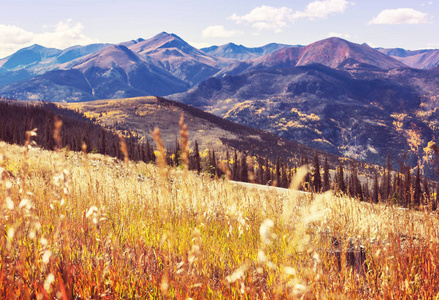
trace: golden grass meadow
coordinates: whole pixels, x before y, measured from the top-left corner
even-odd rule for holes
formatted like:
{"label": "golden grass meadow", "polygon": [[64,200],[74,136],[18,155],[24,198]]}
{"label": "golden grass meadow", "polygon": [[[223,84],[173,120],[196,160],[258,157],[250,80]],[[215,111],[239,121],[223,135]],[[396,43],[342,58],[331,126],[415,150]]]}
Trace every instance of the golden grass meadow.
{"label": "golden grass meadow", "polygon": [[308,194],[289,189],[262,189],[239,186],[225,179],[214,179],[182,169],[173,169],[163,164],[157,165],[124,161],[97,154],[84,154],[66,150],[46,151],[29,144],[23,147],[0,142],[0,185],[1,205],[0,224],[2,232],[0,239],[0,299],[381,299],[436,299],[439,291],[439,277],[436,259],[439,255],[439,224],[437,213],[404,210],[397,207],[381,204],[374,205],[330,194]]}

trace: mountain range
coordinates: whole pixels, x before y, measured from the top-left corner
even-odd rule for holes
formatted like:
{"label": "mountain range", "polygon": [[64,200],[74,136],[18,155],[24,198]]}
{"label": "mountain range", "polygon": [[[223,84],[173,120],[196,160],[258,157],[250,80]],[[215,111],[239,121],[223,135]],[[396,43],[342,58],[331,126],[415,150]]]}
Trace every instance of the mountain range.
{"label": "mountain range", "polygon": [[200,49],[196,49],[176,35],[163,32],[151,38],[132,40],[115,45],[101,44],[74,47],[64,50],[46,48],[36,45],[20,50],[12,55],[0,60],[0,96],[13,99],[71,102],[134,97],[151,95],[162,96],[203,109],[225,119],[273,133],[284,138],[327,151],[374,163],[382,163],[389,150],[397,156],[408,153],[408,163],[415,164],[422,156],[422,148],[431,140],[439,138],[437,104],[439,92],[439,50],[374,49],[365,44],[357,44],[338,38],[330,38],[307,45],[270,44],[260,47],[250,48],[232,43]]}
{"label": "mountain range", "polygon": [[373,49],[366,45],[355,44],[339,38],[330,38],[305,46],[298,45],[294,46],[273,43],[260,47],[250,48],[232,43],[200,49],[196,49],[176,35],[163,32],[149,39],[140,39],[124,42],[117,45],[105,44],[95,44],[84,46],[76,46],[61,50],[34,45],[20,50],[8,57],[0,59],[0,95],[4,97],[31,100],[62,101],[80,101],[148,95],[166,96],[177,93],[185,92],[210,78],[218,78],[224,75],[236,75],[257,69],[270,68],[292,68],[314,64],[319,64],[337,69],[386,69],[404,68],[431,69],[439,64],[439,50],[424,50],[412,51],[401,49]]}

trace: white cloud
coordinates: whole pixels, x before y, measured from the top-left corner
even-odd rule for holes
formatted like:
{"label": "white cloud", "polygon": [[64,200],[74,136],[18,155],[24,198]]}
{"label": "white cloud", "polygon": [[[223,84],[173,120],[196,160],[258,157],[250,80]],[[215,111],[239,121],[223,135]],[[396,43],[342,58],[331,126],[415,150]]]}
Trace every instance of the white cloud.
{"label": "white cloud", "polygon": [[5,57],[24,47],[34,44],[39,44],[46,47],[50,47],[62,49],[75,45],[84,45],[97,42],[97,40],[87,37],[82,33],[83,27],[80,23],[72,24],[72,20],[68,20],[65,22],[60,22],[51,28],[48,26],[44,26],[45,29],[50,29],[42,33],[34,33],[13,25],[6,25],[0,24],[0,58]]}
{"label": "white cloud", "polygon": [[238,35],[242,35],[243,33],[242,31],[236,30],[227,30],[224,26],[220,25],[216,25],[214,26],[210,26],[203,30],[202,32],[202,36],[205,37],[212,37],[229,38]]}
{"label": "white cloud", "polygon": [[313,20],[326,18],[331,15],[344,12],[349,5],[353,5],[354,4],[346,0],[323,0],[319,1],[314,1],[309,3],[306,7],[304,11],[299,11],[295,12],[291,9],[287,7],[279,7],[281,8],[263,5],[255,8],[246,15],[239,16],[235,13],[228,18],[234,21],[238,24],[250,24],[259,31],[264,30],[270,30],[277,33],[282,31],[284,27],[298,19],[306,19]]}
{"label": "white cloud", "polygon": [[330,32],[328,35],[328,37],[337,37],[341,38],[346,39],[350,38],[350,35],[345,33]]}
{"label": "white cloud", "polygon": [[263,5],[255,8],[247,14],[239,17],[236,13],[229,17],[229,19],[234,21],[238,24],[244,23],[245,24],[251,24],[255,28],[259,30],[271,30],[275,32],[281,32],[283,27],[287,26],[288,22],[292,22],[293,11],[290,8],[284,7],[277,8],[275,7]]}
{"label": "white cloud", "polygon": [[411,8],[400,8],[398,9],[388,9],[381,11],[376,17],[371,20],[368,24],[388,24],[392,25],[397,24],[421,24],[429,22],[429,17],[427,13],[424,13]]}
{"label": "white cloud", "polygon": [[32,33],[26,31],[16,26],[10,25],[6,25],[0,24],[0,59],[11,54],[17,50],[21,48],[22,45],[30,45],[32,41]]}
{"label": "white cloud", "polygon": [[298,19],[305,18],[310,20],[323,19],[327,18],[328,16],[333,15],[339,13],[343,13],[347,8],[352,3],[346,0],[324,0],[322,1],[314,1],[308,4],[304,11],[299,11],[294,14],[293,18]]}

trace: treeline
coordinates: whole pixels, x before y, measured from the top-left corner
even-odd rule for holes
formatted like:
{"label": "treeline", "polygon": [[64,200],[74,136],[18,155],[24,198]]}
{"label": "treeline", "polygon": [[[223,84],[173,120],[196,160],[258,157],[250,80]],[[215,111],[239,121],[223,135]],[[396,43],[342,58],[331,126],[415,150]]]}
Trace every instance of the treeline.
{"label": "treeline", "polygon": [[343,175],[346,171],[342,163],[338,167],[334,178],[333,189],[337,192],[343,193],[357,198],[362,201],[367,201],[373,203],[386,203],[394,205],[398,205],[405,208],[426,208],[433,211],[437,210],[439,199],[439,184],[425,177],[421,176],[421,168],[418,164],[416,168],[416,174],[412,174],[412,169],[402,161],[399,161],[400,167],[399,171],[392,170],[391,157],[389,153],[384,167],[372,170],[372,178],[367,178],[361,184],[355,164],[351,164],[348,169],[349,175]]}
{"label": "treeline", "polygon": [[[208,150],[207,156],[202,160],[196,154],[192,156],[192,169],[210,174],[212,176],[227,176],[233,180],[288,188],[297,172],[298,167],[307,166],[308,172],[299,186],[301,190],[318,193],[332,190],[338,194],[343,194],[372,203],[386,203],[407,208],[426,208],[433,211],[437,210],[439,199],[439,183],[432,181],[425,177],[421,176],[421,168],[417,165],[416,174],[412,174],[412,169],[400,161],[400,171],[392,170],[391,158],[390,153],[387,157],[385,167],[371,170],[371,174],[359,175],[356,161],[350,161],[346,166],[341,160],[334,173],[330,171],[327,157],[322,157],[315,152],[310,163],[307,155],[302,156],[299,163],[285,162],[278,158],[272,161],[267,157],[263,158],[257,155],[251,156],[242,151],[240,156],[236,150],[231,157],[227,151],[224,159],[218,159],[214,151]],[[199,162],[195,163],[198,158]]]}
{"label": "treeline", "polygon": [[[190,164],[189,168],[199,173],[203,172],[208,174],[212,177],[226,177],[231,180],[237,181],[248,182],[285,188],[290,187],[292,180],[296,175],[299,167],[308,165],[308,155],[301,156],[299,164],[292,161],[287,162],[278,157],[272,160],[267,156],[263,157],[257,154],[250,154],[243,150],[239,152],[235,149],[231,154],[228,150],[219,157],[215,151],[210,149],[205,150],[203,157],[199,154],[197,141],[190,155]],[[323,167],[321,171],[318,153],[315,152],[313,158],[313,165],[314,169],[305,176],[300,188],[303,190],[321,192],[326,191],[330,189],[330,173],[328,160],[325,156]],[[174,158],[173,165],[177,165],[180,160],[180,148],[176,146],[177,151],[171,155]]]}
{"label": "treeline", "polygon": [[[98,125],[81,114],[70,110],[58,108],[55,104],[49,103],[34,103],[10,102],[0,101],[0,140],[13,144],[24,145],[26,137],[26,132],[37,128],[37,134],[33,139],[39,147],[50,150],[55,149],[55,142],[53,137],[55,122],[55,118],[59,118],[63,122],[60,133],[62,147],[66,148],[73,151],[81,151],[83,142],[87,145],[87,151],[93,153],[99,153],[123,159],[124,155],[121,150],[120,145],[120,139],[117,134]],[[124,132],[127,149],[129,157],[137,161],[141,160],[146,162],[155,161],[154,150],[148,141],[142,142],[130,132]]]}
{"label": "treeline", "polygon": [[[225,177],[233,180],[288,188],[300,167],[307,166],[309,171],[298,188],[305,191],[320,192],[331,190],[339,194],[344,194],[372,203],[386,203],[398,205],[405,208],[426,207],[436,211],[439,199],[438,186],[421,175],[419,165],[415,175],[411,173],[411,168],[400,161],[400,171],[392,170],[390,153],[384,168],[374,169],[369,176],[359,176],[358,167],[362,164],[352,161],[340,162],[335,171],[331,172],[327,157],[317,152],[301,155],[297,162],[292,159],[287,161],[279,157],[262,156],[257,153],[250,153],[244,149],[239,151],[232,149],[219,153],[212,149],[200,150],[196,141],[189,154],[189,169],[201,173],[206,173],[213,177]],[[38,127],[37,136],[33,139],[40,147],[51,150],[55,148],[53,135],[55,118],[59,117],[63,123],[60,133],[62,146],[74,151],[81,151],[83,142],[87,145],[88,152],[98,153],[124,159],[120,145],[121,139],[117,134],[97,124],[80,113],[58,107],[51,103],[27,103],[11,101],[0,101],[0,140],[10,143],[24,145],[26,136],[25,132]],[[132,132],[123,132],[129,158],[134,161],[155,162],[154,148],[148,140],[142,141]],[[167,152],[166,157],[168,165],[175,167],[182,167],[182,150],[177,140],[174,149]]]}

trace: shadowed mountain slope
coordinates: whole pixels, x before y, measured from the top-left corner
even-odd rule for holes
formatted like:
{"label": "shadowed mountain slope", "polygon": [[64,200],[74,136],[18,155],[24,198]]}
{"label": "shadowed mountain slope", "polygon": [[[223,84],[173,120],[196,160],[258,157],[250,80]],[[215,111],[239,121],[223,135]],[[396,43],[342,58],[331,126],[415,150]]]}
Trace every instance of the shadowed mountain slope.
{"label": "shadowed mountain slope", "polygon": [[[437,116],[436,106],[439,89],[439,77],[437,72],[408,69],[381,70],[337,70],[318,64],[286,68],[263,68],[245,72],[240,75],[209,79],[187,93],[171,96],[171,98],[199,107],[232,121],[265,130],[287,139],[293,140],[320,149],[374,163],[383,162],[389,150],[397,156],[409,151],[412,164],[422,154],[421,146],[425,147],[427,142],[438,137],[437,122],[433,116]],[[420,136],[419,146],[413,147],[413,134]]]}

